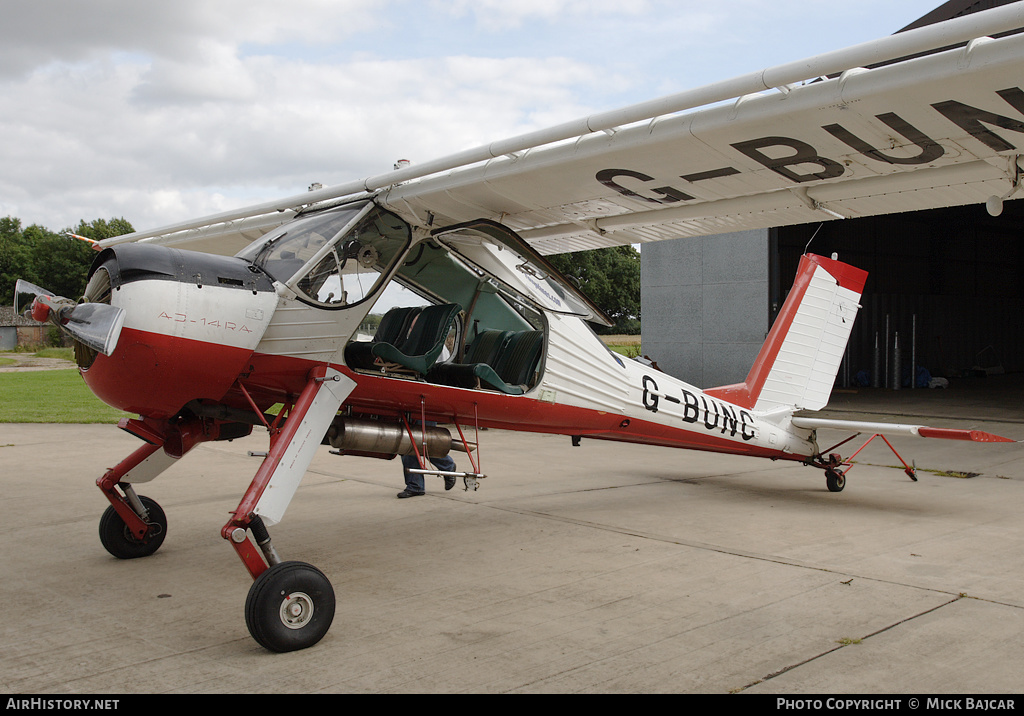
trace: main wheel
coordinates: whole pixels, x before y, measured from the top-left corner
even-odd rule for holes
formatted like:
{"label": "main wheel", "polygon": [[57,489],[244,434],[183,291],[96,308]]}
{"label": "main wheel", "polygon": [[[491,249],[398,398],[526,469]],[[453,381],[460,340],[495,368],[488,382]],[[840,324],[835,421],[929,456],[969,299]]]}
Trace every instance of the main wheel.
{"label": "main wheel", "polygon": [[140,540],[134,536],[113,506],[108,506],[99,521],[99,538],[105,549],[112,555],[120,559],[133,559],[148,556],[156,552],[166,537],[167,520],[162,508],[151,498],[140,496],[140,500],[148,513],[147,521],[151,526],[146,536]]}
{"label": "main wheel", "polygon": [[845,486],[845,476],[841,471],[830,469],[825,470],[826,478],[826,482],[829,492],[839,492],[843,490]]}
{"label": "main wheel", "polygon": [[306,563],[291,561],[278,564],[268,569],[255,580],[246,598],[245,619],[250,633],[256,642],[271,651],[286,652],[307,648],[319,642],[330,628],[335,612],[335,594],[329,581],[318,569]]}

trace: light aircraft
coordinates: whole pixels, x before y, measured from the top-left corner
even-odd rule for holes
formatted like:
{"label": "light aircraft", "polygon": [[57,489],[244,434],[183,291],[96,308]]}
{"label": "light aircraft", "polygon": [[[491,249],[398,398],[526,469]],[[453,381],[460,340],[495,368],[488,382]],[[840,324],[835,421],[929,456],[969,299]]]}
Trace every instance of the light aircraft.
{"label": "light aircraft", "polygon": [[[71,301],[21,281],[18,292],[33,295],[32,314],[71,333],[82,378],[102,401],[137,416],[119,424],[143,443],[96,482],[111,504],[100,520],[100,541],[117,558],[144,557],[159,549],[168,520],[157,502],[135,492],[204,441],[227,440],[265,429],[270,444],[251,483],[221,531],[253,578],[244,614],[252,638],[273,652],[315,645],[329,629],[336,605],[330,581],[313,565],[281,559],[268,530],[280,522],[316,450],[326,442],[339,454],[383,457],[415,453],[425,474],[438,474],[425,459],[465,450],[471,467],[455,474],[469,490],[480,486],[479,428],[492,427],[790,460],[823,470],[828,490],[842,491],[849,462],[816,442],[819,428],[988,441],[1005,439],[978,431],[824,420],[804,415],[826,405],[854,321],[866,273],[835,258],[805,254],[789,296],[745,382],[703,390],[606,349],[587,322],[608,323],[598,308],[543,257],[557,252],[970,203],[987,203],[994,213],[1020,186],[1024,132],[1024,35],[990,37],[1024,26],[1024,3],[1017,3],[481,147],[340,186],[100,242],[84,298]],[[359,327],[377,302],[397,286],[411,299],[386,311],[371,340],[358,340]]]}

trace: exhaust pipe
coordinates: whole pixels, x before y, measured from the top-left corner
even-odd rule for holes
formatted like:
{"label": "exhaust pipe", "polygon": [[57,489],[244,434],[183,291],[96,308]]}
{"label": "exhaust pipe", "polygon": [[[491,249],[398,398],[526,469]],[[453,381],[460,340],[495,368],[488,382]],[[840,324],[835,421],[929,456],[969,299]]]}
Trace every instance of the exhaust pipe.
{"label": "exhaust pipe", "polygon": [[[371,455],[390,458],[396,455],[414,454],[414,448],[408,432],[401,423],[365,420],[338,416],[326,433],[331,446],[345,453],[357,453],[361,455]],[[475,445],[465,444],[459,440],[453,440],[449,430],[434,426],[423,427],[418,425],[411,428],[416,445],[415,449],[422,451],[425,429],[426,453],[431,457],[444,457],[452,450],[466,452],[475,449]]]}

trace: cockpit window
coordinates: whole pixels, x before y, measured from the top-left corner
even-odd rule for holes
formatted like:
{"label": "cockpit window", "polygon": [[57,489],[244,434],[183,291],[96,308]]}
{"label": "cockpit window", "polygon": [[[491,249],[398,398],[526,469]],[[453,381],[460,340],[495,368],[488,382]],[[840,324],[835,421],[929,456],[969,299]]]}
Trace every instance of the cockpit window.
{"label": "cockpit window", "polygon": [[532,305],[536,310],[572,315],[609,326],[613,323],[583,294],[571,286],[568,279],[562,275],[510,228],[492,222],[480,220],[434,231],[435,239],[444,245],[454,254],[497,279],[498,290],[507,294],[509,299],[518,303]]}
{"label": "cockpit window", "polygon": [[286,225],[255,247],[251,247],[237,255],[251,261],[279,281],[293,289],[302,300],[324,307],[340,308],[357,304],[374,293],[382,278],[389,273],[395,260],[409,244],[411,236],[408,226],[400,219],[367,201],[311,215]]}

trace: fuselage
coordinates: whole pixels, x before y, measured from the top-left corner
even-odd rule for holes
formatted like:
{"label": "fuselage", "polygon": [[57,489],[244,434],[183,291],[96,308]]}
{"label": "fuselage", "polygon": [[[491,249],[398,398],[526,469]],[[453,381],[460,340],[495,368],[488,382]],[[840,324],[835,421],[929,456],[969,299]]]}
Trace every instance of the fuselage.
{"label": "fuselage", "polygon": [[[368,205],[335,220],[328,237],[320,219],[316,244],[304,256],[286,244],[301,233],[287,230],[234,258],[151,246],[126,245],[104,250],[91,270],[90,290],[126,312],[121,338],[111,356],[94,355],[80,367],[85,382],[105,403],[155,421],[173,421],[190,403],[262,411],[299,395],[313,367],[328,365],[346,374],[358,384],[342,408],[351,414],[390,418],[406,415],[438,421],[804,461],[818,452],[811,432],[789,426],[789,412],[761,415],[607,349],[586,323],[584,300],[521,254],[480,232],[465,231],[433,237],[398,228],[393,214],[384,219],[389,241],[377,241],[367,229],[378,209]],[[347,365],[344,350],[376,305],[398,281],[426,302],[457,302],[462,309],[448,360],[457,361],[472,335],[486,328],[542,330],[544,347],[522,394],[430,382],[427,376]],[[292,273],[282,269],[288,259]]]}

